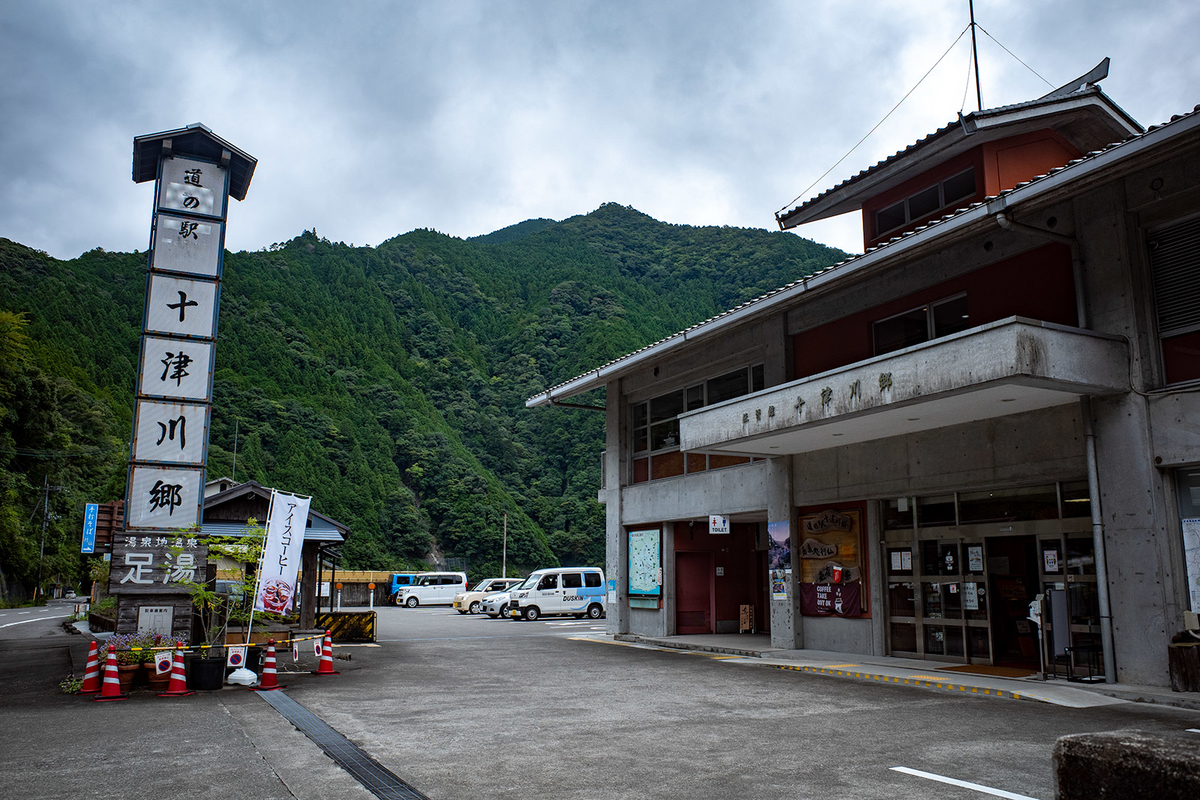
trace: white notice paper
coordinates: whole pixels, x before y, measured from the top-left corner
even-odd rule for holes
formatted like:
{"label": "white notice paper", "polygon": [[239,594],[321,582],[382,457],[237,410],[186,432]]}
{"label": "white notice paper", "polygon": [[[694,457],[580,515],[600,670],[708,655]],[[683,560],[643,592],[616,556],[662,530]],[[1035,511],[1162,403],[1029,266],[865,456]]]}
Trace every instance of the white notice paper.
{"label": "white notice paper", "polygon": [[1200,519],[1184,519],[1182,522],[1184,551],[1188,586],[1191,606],[1191,610],[1200,612]]}
{"label": "white notice paper", "polygon": [[977,584],[972,582],[968,582],[964,584],[964,608],[967,610],[978,610],[979,606],[978,601]]}

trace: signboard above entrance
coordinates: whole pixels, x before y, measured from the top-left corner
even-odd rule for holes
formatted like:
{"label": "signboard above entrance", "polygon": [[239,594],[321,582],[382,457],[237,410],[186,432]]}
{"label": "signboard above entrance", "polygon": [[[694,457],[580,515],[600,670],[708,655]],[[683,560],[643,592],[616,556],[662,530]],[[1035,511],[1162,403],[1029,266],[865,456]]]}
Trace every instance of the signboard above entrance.
{"label": "signboard above entrance", "polygon": [[709,531],[710,535],[725,535],[730,534],[730,524],[728,518],[720,515],[710,515],[709,520]]}

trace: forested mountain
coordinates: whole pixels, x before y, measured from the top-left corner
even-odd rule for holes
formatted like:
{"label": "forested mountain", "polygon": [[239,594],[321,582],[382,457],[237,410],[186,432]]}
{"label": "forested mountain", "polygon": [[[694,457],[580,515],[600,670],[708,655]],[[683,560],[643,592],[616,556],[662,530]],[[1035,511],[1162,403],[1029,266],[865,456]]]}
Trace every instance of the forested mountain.
{"label": "forested mountain", "polygon": [[[605,515],[597,500],[604,415],[594,411],[523,408],[526,397],[843,258],[842,252],[787,234],[745,229],[668,225],[621,205],[611,204],[566,221],[532,220],[469,241],[419,229],[370,248],[331,242],[311,231],[259,252],[226,253],[221,299],[208,472],[314,496],[313,508],[352,526],[342,565],[365,568],[415,566],[431,557],[465,558],[474,576],[499,570],[503,514],[508,513],[509,562],[521,570],[556,564],[603,564]],[[93,251],[64,262],[0,238],[0,576],[0,596],[30,586],[37,576],[44,484],[63,488],[49,494],[44,574],[74,582],[82,565],[77,551],[83,503],[123,497],[145,286],[146,254]],[[605,404],[601,392],[585,402]]]}

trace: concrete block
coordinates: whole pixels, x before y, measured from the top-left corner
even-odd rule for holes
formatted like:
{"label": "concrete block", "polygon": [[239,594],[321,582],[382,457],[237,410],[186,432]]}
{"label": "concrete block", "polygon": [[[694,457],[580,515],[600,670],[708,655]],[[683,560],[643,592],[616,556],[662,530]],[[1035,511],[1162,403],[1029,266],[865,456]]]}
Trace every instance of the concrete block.
{"label": "concrete block", "polygon": [[1117,731],[1066,736],[1056,742],[1053,753],[1057,800],[1123,800],[1146,797],[1156,800],[1193,800],[1200,795],[1200,738],[1192,734],[1161,735],[1140,731]]}

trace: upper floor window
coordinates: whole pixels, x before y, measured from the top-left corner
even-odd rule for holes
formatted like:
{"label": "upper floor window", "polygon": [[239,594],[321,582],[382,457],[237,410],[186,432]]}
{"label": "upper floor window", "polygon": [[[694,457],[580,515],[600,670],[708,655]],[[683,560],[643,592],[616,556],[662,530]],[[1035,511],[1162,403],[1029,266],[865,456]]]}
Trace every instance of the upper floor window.
{"label": "upper floor window", "polygon": [[[635,456],[633,482],[672,476],[740,463],[748,463],[750,459],[730,456],[706,456],[702,454],[688,454],[687,459],[679,451],[679,415],[705,406],[730,400],[765,388],[764,366],[759,364],[734,371],[631,405],[631,449]],[[654,452],[653,460],[644,456]]]}
{"label": "upper floor window", "polygon": [[876,237],[927,217],[936,212],[953,204],[972,197],[976,194],[975,170],[971,167],[932,186],[926,188],[902,200],[875,213],[875,233]]}
{"label": "upper floor window", "polygon": [[927,304],[873,323],[873,346],[875,356],[895,351],[967,329],[970,325],[966,294],[964,293],[932,303]]}
{"label": "upper floor window", "polygon": [[637,453],[678,447],[679,442],[679,426],[678,417],[681,413],[739,397],[764,388],[764,367],[760,364],[731,372],[688,387],[671,392],[634,405],[632,409],[633,451]]}

